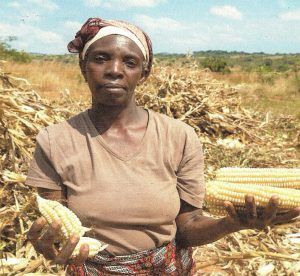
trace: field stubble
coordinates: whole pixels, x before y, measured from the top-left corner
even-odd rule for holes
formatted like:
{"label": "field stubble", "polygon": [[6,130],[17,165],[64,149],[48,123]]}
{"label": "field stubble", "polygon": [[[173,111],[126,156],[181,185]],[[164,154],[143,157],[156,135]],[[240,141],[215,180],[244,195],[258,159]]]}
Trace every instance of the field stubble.
{"label": "field stubble", "polygon": [[[218,80],[209,72],[193,68],[179,68],[155,66],[152,74],[145,84],[138,87],[137,100],[139,104],[183,121],[193,126],[203,145],[205,157],[205,178],[211,180],[218,168],[228,166],[253,167],[299,167],[300,139],[300,122],[292,115],[276,115],[270,112],[261,112],[245,108],[241,94],[249,84],[230,85],[224,81]],[[26,234],[31,224],[38,214],[32,195],[32,190],[24,185],[29,162],[34,148],[35,138],[40,128],[67,118],[89,106],[88,90],[76,65],[47,63],[23,65],[19,68],[13,64],[6,63],[6,71],[18,76],[27,78],[34,86],[28,84],[24,81],[12,78],[2,72],[0,79],[0,140],[1,148],[0,171],[0,232],[1,236],[0,247],[2,254],[1,258],[7,257],[22,261],[18,268],[14,267],[7,275],[22,274],[32,272],[47,272],[58,273],[60,267],[52,266],[36,253],[26,238]],[[196,248],[194,254],[201,275],[252,275],[256,271],[269,271],[275,275],[295,275],[300,272],[299,245],[292,242],[299,233],[299,221],[292,224],[276,226],[267,232],[248,230],[233,234],[212,244]],[[47,74],[52,76],[51,82],[47,82]],[[38,91],[45,99],[40,98],[34,90]]]}

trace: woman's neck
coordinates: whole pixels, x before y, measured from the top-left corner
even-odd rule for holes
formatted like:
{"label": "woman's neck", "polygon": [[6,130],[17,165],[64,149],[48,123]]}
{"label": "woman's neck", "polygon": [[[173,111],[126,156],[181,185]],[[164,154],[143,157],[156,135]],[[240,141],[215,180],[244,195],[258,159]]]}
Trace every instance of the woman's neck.
{"label": "woman's neck", "polygon": [[138,107],[135,103],[125,106],[112,106],[97,104],[92,104],[92,108],[88,112],[91,120],[100,134],[111,128],[125,128],[129,126],[134,124],[138,124],[144,113],[142,109]]}

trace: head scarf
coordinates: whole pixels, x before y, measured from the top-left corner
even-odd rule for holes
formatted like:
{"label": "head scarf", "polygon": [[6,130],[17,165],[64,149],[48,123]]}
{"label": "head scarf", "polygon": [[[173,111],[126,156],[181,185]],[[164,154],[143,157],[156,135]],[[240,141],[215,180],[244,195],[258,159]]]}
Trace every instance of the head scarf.
{"label": "head scarf", "polygon": [[[119,34],[124,35],[134,41],[141,50],[145,58],[146,64],[144,68],[144,75],[146,79],[149,75],[151,70],[153,60],[153,56],[152,47],[151,41],[147,34],[137,27],[127,22],[114,20],[104,20],[100,18],[89,18],[84,24],[81,28],[76,34],[75,39],[68,43],[68,48],[69,52],[74,53],[79,53],[81,63],[85,58],[86,53],[87,49],[93,42],[93,38],[97,40],[107,35],[114,34]],[[101,30],[101,33],[97,33]],[[91,41],[92,43],[87,43]]]}

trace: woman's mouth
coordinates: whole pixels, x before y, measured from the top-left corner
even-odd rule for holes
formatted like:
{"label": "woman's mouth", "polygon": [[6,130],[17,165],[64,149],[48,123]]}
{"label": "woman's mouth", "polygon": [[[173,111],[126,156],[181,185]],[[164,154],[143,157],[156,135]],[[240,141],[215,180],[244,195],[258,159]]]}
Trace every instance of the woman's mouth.
{"label": "woman's mouth", "polygon": [[107,84],[101,85],[100,88],[105,94],[109,94],[111,96],[116,97],[120,97],[124,95],[127,91],[125,86],[119,84],[115,84],[109,83]]}
{"label": "woman's mouth", "polygon": [[102,85],[103,87],[113,89],[124,89],[126,88],[122,85],[118,84],[109,83],[107,84]]}

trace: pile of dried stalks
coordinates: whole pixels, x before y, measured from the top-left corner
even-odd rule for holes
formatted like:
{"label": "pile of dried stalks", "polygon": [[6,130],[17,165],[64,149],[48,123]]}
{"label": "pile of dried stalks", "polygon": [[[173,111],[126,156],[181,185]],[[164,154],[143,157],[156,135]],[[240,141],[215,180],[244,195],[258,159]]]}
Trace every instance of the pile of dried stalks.
{"label": "pile of dried stalks", "polygon": [[[156,67],[149,80],[138,88],[137,99],[140,104],[186,122],[194,127],[203,143],[206,163],[206,178],[211,178],[217,168],[225,166],[262,167],[299,167],[300,125],[293,117],[284,116],[278,117],[247,110],[241,107],[239,90],[248,88],[244,86],[233,87],[212,79],[209,72],[201,71],[196,68],[180,68]],[[81,103],[75,102],[66,95],[58,102],[48,102],[41,100],[38,94],[34,92],[26,80],[14,78],[0,71],[0,142],[1,146],[0,173],[0,260],[0,274],[10,275],[43,272],[58,274],[62,267],[52,266],[34,251],[31,245],[26,240],[26,233],[38,214],[33,202],[32,189],[23,185],[34,146],[34,139],[40,128],[58,122],[87,107],[89,102]],[[260,276],[269,271],[277,275],[293,275],[300,272],[299,221],[292,224],[275,227],[268,232],[244,231],[233,234],[217,242],[196,249],[194,255],[201,273],[214,274],[212,267],[217,275],[236,274],[248,274],[259,269]]]}

